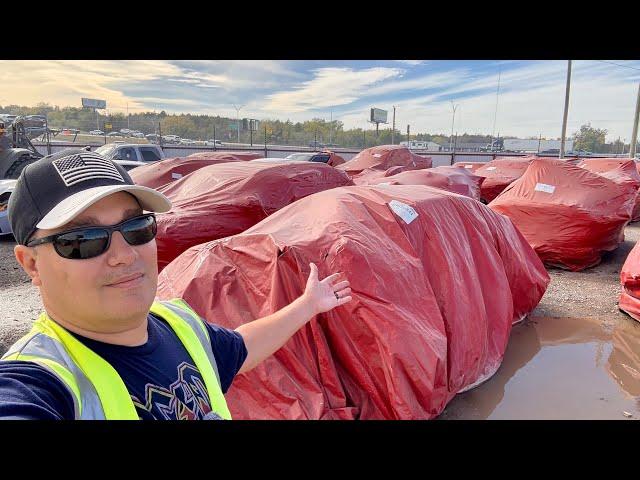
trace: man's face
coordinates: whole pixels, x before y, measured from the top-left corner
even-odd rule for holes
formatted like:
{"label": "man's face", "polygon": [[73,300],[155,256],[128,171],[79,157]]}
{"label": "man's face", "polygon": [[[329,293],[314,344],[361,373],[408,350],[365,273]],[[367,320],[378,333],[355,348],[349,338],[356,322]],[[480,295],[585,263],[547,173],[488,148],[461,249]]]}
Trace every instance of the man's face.
{"label": "man's face", "polygon": [[[34,284],[40,287],[43,302],[50,315],[95,332],[112,333],[123,331],[131,327],[131,323],[145,317],[155,297],[157,286],[157,251],[155,239],[144,245],[130,246],[119,232],[113,232],[108,251],[99,256],[84,260],[66,259],[58,255],[51,243],[30,248],[35,249],[35,275],[30,273]],[[90,226],[113,225],[143,213],[136,199],[128,193],[118,192],[98,201],[65,226],[54,230],[38,230],[32,238],[40,238],[77,227]]]}

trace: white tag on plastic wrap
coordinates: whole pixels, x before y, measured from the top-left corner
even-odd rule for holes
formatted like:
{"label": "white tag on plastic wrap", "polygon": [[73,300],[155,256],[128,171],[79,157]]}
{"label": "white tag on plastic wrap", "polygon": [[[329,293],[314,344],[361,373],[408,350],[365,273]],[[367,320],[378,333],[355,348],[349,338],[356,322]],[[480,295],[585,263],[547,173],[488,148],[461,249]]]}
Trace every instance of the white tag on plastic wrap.
{"label": "white tag on plastic wrap", "polygon": [[381,157],[382,155],[378,153],[376,153],[371,156],[375,157]]}
{"label": "white tag on plastic wrap", "polygon": [[487,167],[486,170],[488,171],[492,171],[497,169],[497,167],[493,166],[489,167]]}
{"label": "white tag on plastic wrap", "polygon": [[178,179],[182,178],[183,175],[179,173],[172,173],[172,179]]}
{"label": "white tag on plastic wrap", "polygon": [[467,169],[472,169],[473,167],[473,165],[465,165],[464,168]]}
{"label": "white tag on plastic wrap", "polygon": [[405,223],[409,224],[418,217],[418,213],[410,206],[396,200],[389,201],[389,206],[395,214],[402,218]]}
{"label": "white tag on plastic wrap", "polygon": [[548,193],[552,194],[555,190],[555,186],[547,184],[541,183],[537,183],[534,189],[535,191],[539,191]]}

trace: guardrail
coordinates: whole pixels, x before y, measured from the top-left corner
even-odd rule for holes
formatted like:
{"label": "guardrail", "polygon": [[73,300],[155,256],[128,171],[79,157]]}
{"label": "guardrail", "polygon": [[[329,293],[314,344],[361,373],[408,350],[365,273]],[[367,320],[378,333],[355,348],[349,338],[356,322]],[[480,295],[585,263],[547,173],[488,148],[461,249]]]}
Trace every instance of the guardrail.
{"label": "guardrail", "polygon": [[[267,147],[234,145],[226,145],[222,148],[218,147],[175,145],[165,145],[161,146],[167,158],[188,156],[193,153],[208,151],[244,151],[260,153],[266,158],[281,158],[296,152],[314,152],[314,148],[303,147],[267,145]],[[526,156],[532,154],[528,153],[471,152],[448,152],[421,150],[412,149],[411,151],[422,156],[428,156],[432,158],[433,166],[451,165],[456,162],[462,161],[477,162],[487,162],[500,157]],[[330,149],[348,161],[361,151],[360,149],[336,148]],[[51,143],[51,154],[66,148],[81,148],[87,145],[69,142],[61,143]],[[41,154],[47,155],[47,144],[33,144]],[[590,158],[618,156],[613,154],[592,155]],[[103,145],[89,145],[93,150]]]}

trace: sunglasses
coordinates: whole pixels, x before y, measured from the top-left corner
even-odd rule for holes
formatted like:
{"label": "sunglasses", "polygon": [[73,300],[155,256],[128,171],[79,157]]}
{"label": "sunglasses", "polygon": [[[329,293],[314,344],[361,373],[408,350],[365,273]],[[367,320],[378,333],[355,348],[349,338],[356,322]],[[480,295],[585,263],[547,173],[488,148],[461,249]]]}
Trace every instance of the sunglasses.
{"label": "sunglasses", "polygon": [[77,228],[28,242],[29,247],[48,243],[52,243],[56,252],[62,257],[68,259],[87,259],[99,256],[109,249],[113,232],[119,231],[129,245],[136,246],[146,244],[155,238],[157,231],[157,226],[154,214],[146,214],[128,219],[118,224],[111,226],[89,227]]}

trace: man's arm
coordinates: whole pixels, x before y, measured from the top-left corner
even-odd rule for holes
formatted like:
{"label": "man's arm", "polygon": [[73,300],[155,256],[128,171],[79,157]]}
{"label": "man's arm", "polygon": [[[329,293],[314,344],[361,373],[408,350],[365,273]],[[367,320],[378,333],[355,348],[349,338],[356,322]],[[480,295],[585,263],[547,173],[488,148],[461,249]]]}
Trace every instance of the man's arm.
{"label": "man's arm", "polygon": [[235,329],[243,337],[248,353],[247,357],[238,373],[243,373],[252,369],[258,364],[281,348],[292,335],[316,315],[330,310],[338,306],[348,303],[352,299],[348,281],[335,282],[341,274],[337,273],[327,277],[321,282],[318,278],[318,270],[315,264],[310,263],[311,270],[304,293],[299,298],[280,310],[268,316],[240,326]]}

